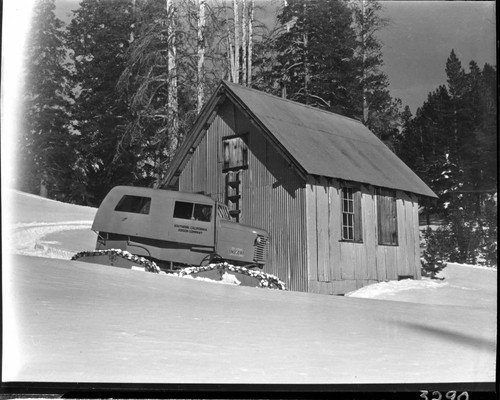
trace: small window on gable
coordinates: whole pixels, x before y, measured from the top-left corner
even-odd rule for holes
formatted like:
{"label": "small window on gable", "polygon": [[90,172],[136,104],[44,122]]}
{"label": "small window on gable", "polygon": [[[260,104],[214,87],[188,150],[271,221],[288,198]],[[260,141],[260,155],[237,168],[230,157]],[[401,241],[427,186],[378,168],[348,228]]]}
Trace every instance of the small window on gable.
{"label": "small window on gable", "polygon": [[246,168],[248,165],[248,152],[247,145],[243,137],[238,136],[236,137],[228,137],[223,139],[223,169],[225,170]]}
{"label": "small window on gable", "polygon": [[126,212],[140,214],[149,214],[151,202],[151,198],[147,197],[128,195],[124,195],[120,200],[116,206],[114,211]]}
{"label": "small window on gable", "polygon": [[343,186],[341,193],[341,209],[342,217],[341,236],[343,241],[363,242],[362,231],[361,197],[361,191],[359,186]]}
{"label": "small window on gable", "polygon": [[398,241],[397,216],[396,195],[395,190],[381,188],[377,188],[377,212],[378,234],[378,243],[381,245],[389,245],[398,246]]}

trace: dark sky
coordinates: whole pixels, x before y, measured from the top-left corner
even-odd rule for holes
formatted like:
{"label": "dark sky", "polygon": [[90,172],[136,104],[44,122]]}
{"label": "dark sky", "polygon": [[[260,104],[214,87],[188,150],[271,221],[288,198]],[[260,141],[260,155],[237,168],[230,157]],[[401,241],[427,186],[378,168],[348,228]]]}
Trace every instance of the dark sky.
{"label": "dark sky", "polygon": [[[403,105],[409,105],[413,113],[423,104],[429,92],[435,89],[441,84],[446,84],[445,63],[453,48],[466,70],[470,61],[474,59],[482,69],[485,62],[496,66],[495,40],[496,42],[495,1],[382,1],[385,17],[390,18],[390,25],[379,33],[383,42],[384,70],[389,77],[391,96],[401,98]],[[67,21],[69,12],[77,7],[79,0],[56,0],[58,16]],[[259,17],[263,22],[272,23],[276,5],[281,4],[283,0],[256,0],[267,5],[267,13]],[[226,0],[231,5],[231,0]]]}
{"label": "dark sky", "polygon": [[491,1],[383,1],[385,16],[391,19],[391,24],[379,35],[384,44],[383,50],[385,65],[384,69],[390,79],[392,96],[402,98],[404,105],[408,104],[413,112],[426,100],[427,94],[441,84],[446,84],[445,64],[453,48],[467,71],[469,63],[473,59],[482,68],[486,62],[496,66],[496,33],[495,2]]}

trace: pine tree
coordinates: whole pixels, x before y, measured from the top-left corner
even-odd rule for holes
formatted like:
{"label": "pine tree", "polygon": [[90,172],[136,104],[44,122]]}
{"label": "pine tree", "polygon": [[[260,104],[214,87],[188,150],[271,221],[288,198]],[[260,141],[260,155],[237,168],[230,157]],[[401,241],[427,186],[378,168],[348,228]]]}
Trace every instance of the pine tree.
{"label": "pine tree", "polygon": [[68,126],[69,95],[68,90],[68,71],[65,65],[66,52],[62,21],[56,18],[54,0],[41,0],[36,4],[28,48],[25,73],[24,126],[20,147],[21,188],[29,192],[40,194],[41,196],[62,199],[66,199],[65,194],[69,185],[74,161],[73,138]]}
{"label": "pine tree", "polygon": [[133,37],[134,9],[135,1],[109,0],[83,0],[74,14],[68,30],[68,44],[72,51],[71,56],[74,66],[73,83],[75,95],[75,104],[73,108],[74,128],[78,133],[79,164],[82,170],[80,187],[85,188],[86,192],[82,194],[90,205],[98,205],[103,198],[112,187],[121,184],[130,184],[134,179],[134,169],[139,156],[130,145],[122,139],[129,121],[129,111],[127,103],[119,97],[116,88],[117,81],[125,66],[129,44]]}
{"label": "pine tree", "polygon": [[278,15],[278,20],[283,27],[287,27],[275,41],[275,50],[277,54],[277,65],[274,71],[274,79],[286,88],[287,98],[349,116],[359,115],[361,105],[357,102],[359,85],[356,74],[359,69],[354,54],[356,43],[356,34],[352,26],[352,17],[351,12],[344,2],[332,0],[327,1],[313,0],[290,0],[282,9]]}
{"label": "pine tree", "polygon": [[[145,3],[137,10],[141,17],[137,24],[135,39],[131,45],[125,65],[117,86],[130,109],[131,120],[121,139],[123,142],[132,144],[140,155],[135,169],[136,181],[145,185],[158,187],[162,180],[162,176],[174,154],[180,140],[179,117],[179,92],[182,88],[184,72],[180,59],[183,55],[181,38],[177,19],[181,11],[170,2],[164,3]],[[191,77],[196,71],[190,71]],[[190,91],[194,94],[194,88]]]}
{"label": "pine tree", "polygon": [[359,116],[363,123],[385,142],[390,146],[393,135],[397,133],[400,123],[400,101],[392,99],[388,90],[389,80],[387,76],[381,69],[383,64],[382,43],[377,35],[379,31],[387,26],[388,20],[381,17],[382,6],[380,2],[372,0],[350,0],[350,5],[353,15],[353,24],[357,37],[355,56],[358,60],[360,85],[359,90],[361,109]]}
{"label": "pine tree", "polygon": [[453,50],[446,63],[447,85],[442,85],[435,91],[429,94],[428,98],[413,119],[406,113],[402,132],[397,141],[398,153],[434,191],[439,197],[437,201],[426,205],[427,212],[436,212],[443,218],[444,227],[434,235],[427,235],[427,240],[431,245],[431,251],[440,255],[442,261],[475,263],[482,257],[488,265],[496,264],[496,258],[493,254],[497,247],[496,240],[496,222],[492,223],[493,217],[492,206],[497,189],[496,175],[492,172],[497,162],[496,143],[496,95],[496,70],[486,64],[482,72],[474,61],[469,63],[469,72],[465,71]]}

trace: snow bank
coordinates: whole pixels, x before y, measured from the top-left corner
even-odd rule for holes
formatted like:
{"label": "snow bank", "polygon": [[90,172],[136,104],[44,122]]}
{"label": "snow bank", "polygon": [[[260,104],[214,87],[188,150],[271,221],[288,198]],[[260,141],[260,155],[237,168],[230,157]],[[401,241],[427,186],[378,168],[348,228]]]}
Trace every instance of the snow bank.
{"label": "snow bank", "polygon": [[363,288],[343,297],[242,287],[230,276],[225,276],[222,284],[149,273],[46,257],[56,257],[56,250],[71,252],[83,244],[87,250],[94,248],[95,239],[85,239],[96,210],[51,201],[15,192],[18,199],[8,239],[15,252],[23,254],[5,258],[2,270],[4,286],[4,330],[3,381],[197,383],[408,383],[431,382],[491,382],[495,380],[496,350],[497,270],[450,263],[441,273],[442,280],[385,282]]}
{"label": "snow bank", "polygon": [[426,278],[419,280],[407,280],[384,282],[367,286],[347,294],[346,296],[352,297],[399,301],[426,304],[432,304],[449,305],[488,309],[496,309],[497,295],[497,269],[453,263],[449,263],[437,277],[441,279],[434,280]]}
{"label": "snow bank", "polygon": [[438,280],[432,280],[424,277],[422,280],[415,280],[407,279],[399,281],[392,281],[369,285],[355,291],[346,294],[346,296],[362,298],[383,298],[387,299],[396,296],[399,292],[407,290],[434,290],[447,285],[449,283]]}
{"label": "snow bank", "polygon": [[280,383],[285,384],[463,382],[486,382],[495,380],[496,332],[495,309],[480,309],[321,295],[216,284],[93,264],[34,257],[14,256],[10,287],[5,308],[14,311],[5,328],[3,381],[178,383]]}

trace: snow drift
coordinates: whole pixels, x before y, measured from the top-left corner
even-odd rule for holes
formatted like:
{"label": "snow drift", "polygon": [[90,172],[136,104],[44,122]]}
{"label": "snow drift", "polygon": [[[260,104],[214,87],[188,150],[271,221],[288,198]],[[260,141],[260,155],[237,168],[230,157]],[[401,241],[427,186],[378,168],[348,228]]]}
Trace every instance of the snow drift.
{"label": "snow drift", "polygon": [[495,380],[497,270],[450,264],[443,272],[444,280],[386,282],[364,288],[345,297],[320,295],[236,286],[71,261],[65,255],[94,248],[96,235],[88,231],[96,209],[65,205],[14,191],[15,211],[8,229],[12,256],[4,255],[4,338],[3,381],[186,383],[408,383],[431,382],[490,382]]}

